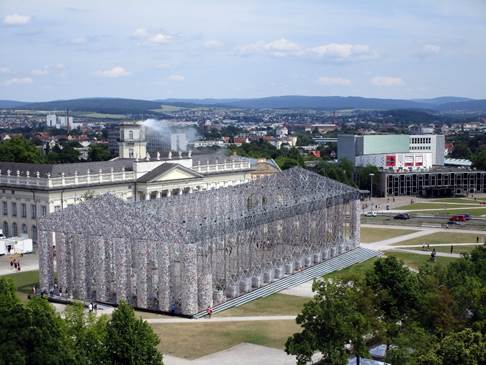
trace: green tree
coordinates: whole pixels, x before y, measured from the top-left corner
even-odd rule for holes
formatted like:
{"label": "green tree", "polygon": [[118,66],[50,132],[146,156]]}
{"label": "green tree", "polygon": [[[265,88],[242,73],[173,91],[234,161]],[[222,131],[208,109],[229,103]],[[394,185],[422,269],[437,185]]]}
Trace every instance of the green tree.
{"label": "green tree", "polygon": [[381,312],[385,329],[385,337],[387,344],[387,348],[398,335],[400,331],[400,327],[413,313],[417,306],[418,296],[418,286],[415,274],[405,267],[401,261],[391,256],[386,258],[377,260],[374,265],[374,269],[367,272],[365,277],[366,285],[374,292],[375,305]]}
{"label": "green tree", "polygon": [[79,158],[80,152],[75,149],[75,145],[71,143],[67,143],[60,146],[57,145],[47,154],[47,158],[50,163],[72,163],[79,162]]}
{"label": "green tree", "polygon": [[136,319],[133,309],[126,302],[120,302],[118,307],[113,313],[111,321],[107,325],[106,345],[108,358],[110,364],[118,365],[157,365],[162,364],[162,355],[157,349],[159,340],[149,325],[141,319]]}
{"label": "green tree", "polygon": [[[360,168],[358,168],[356,172],[357,174],[357,180],[359,189],[367,190],[371,191],[371,180],[373,184],[373,193],[378,192],[379,184],[379,169],[375,166],[370,165]],[[370,175],[370,174],[375,174],[371,179]]]}
{"label": "green tree", "polygon": [[30,314],[19,301],[15,293],[15,288],[11,280],[0,277],[0,364],[26,364],[29,347],[29,329],[31,321]]}
{"label": "green tree", "polygon": [[109,319],[105,315],[98,317],[93,313],[86,313],[83,304],[79,303],[75,303],[68,306],[65,312],[65,317],[67,337],[70,341],[70,347],[74,349],[74,364],[94,364],[109,364],[107,357],[107,352],[105,347],[107,332],[107,326]]}
{"label": "green tree", "polygon": [[437,352],[439,356],[442,360],[442,364],[453,365],[481,365],[486,363],[486,338],[482,333],[474,331],[470,329],[466,329],[460,332],[454,333],[446,337],[441,341],[440,346]]}
{"label": "green tree", "polygon": [[484,149],[483,149],[477,153],[473,155],[472,154],[472,159],[473,167],[477,168],[479,170],[486,170],[486,150]]}
{"label": "green tree", "polygon": [[89,148],[88,155],[88,157],[90,161],[106,161],[111,159],[112,157],[108,147],[108,145],[102,144],[91,144]]}
{"label": "green tree", "polygon": [[65,323],[46,299],[38,297],[33,297],[26,305],[27,310],[29,310],[31,317],[31,324],[29,328],[28,357],[26,362],[31,365],[58,364],[65,364],[73,362],[73,355],[66,334],[66,330]]}
{"label": "green tree", "polygon": [[352,186],[356,186],[353,180],[354,170],[352,165],[348,160],[342,160],[337,163],[322,161],[317,165],[317,171],[320,175],[325,176],[329,178],[343,183]]}
{"label": "green tree", "polygon": [[32,143],[23,137],[15,137],[9,140],[3,141],[0,144],[0,161],[6,161],[22,163],[46,163],[47,161],[41,150]]}
{"label": "green tree", "polygon": [[315,352],[320,352],[323,356],[318,364],[333,365],[340,365],[347,364],[348,355],[345,345],[350,344],[353,352],[357,355],[362,356],[368,353],[363,337],[372,331],[373,314],[369,312],[370,308],[366,300],[369,296],[366,289],[352,281],[342,281],[335,283],[325,280],[320,280],[313,283],[313,290],[315,294],[313,300],[304,305],[302,313],[297,316],[296,322],[303,328],[302,332],[295,334],[287,340],[285,347],[286,352],[296,356],[298,365],[308,364]]}

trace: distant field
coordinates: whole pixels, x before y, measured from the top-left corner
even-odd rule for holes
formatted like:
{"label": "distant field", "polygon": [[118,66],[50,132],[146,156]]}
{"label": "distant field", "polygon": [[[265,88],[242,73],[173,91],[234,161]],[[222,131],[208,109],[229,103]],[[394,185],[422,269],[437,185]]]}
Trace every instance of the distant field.
{"label": "distant field", "polygon": [[434,199],[429,201],[434,202],[456,203],[475,204],[478,204],[481,199],[482,198],[480,198],[475,201],[474,199],[466,198],[442,198],[438,199]]}
{"label": "distant field", "polygon": [[[474,248],[478,247],[478,245],[466,245],[454,246],[453,244],[453,253],[467,253],[471,252]],[[434,247],[437,252],[441,252],[450,253],[450,246],[431,246],[431,250]]]}
{"label": "distant field", "polygon": [[193,359],[216,352],[224,350],[244,342],[276,348],[283,349],[286,341],[292,334],[300,331],[300,326],[295,323],[295,320],[282,320],[278,321],[258,321],[236,322],[193,323],[183,324],[151,324],[151,326],[159,337],[161,341],[159,347],[162,353],[189,359]]}
{"label": "distant field", "polygon": [[377,228],[361,227],[361,242],[368,243],[375,242],[395,237],[416,232],[412,229],[393,229]]}
{"label": "distant field", "polygon": [[126,115],[120,114],[111,114],[92,112],[87,112],[85,113],[77,113],[79,116],[91,118],[106,119],[126,119],[127,117]]}
{"label": "distant field", "polygon": [[151,111],[156,112],[172,112],[182,110],[187,108],[173,105],[161,105],[160,108],[156,109],[152,109]]}
{"label": "distant field", "polygon": [[394,245],[414,245],[426,243],[433,244],[458,243],[476,243],[476,238],[479,237],[479,241],[483,243],[484,235],[471,234],[467,233],[445,232],[439,232],[428,235],[408,240],[395,243]]}

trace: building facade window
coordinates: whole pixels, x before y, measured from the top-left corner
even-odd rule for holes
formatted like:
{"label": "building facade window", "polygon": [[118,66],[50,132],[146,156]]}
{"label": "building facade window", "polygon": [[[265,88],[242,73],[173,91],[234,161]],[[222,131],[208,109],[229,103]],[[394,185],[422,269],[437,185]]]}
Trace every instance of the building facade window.
{"label": "building facade window", "polygon": [[36,219],[37,213],[37,209],[35,208],[37,208],[35,204],[32,204],[31,207],[31,217],[32,219]]}
{"label": "building facade window", "polygon": [[12,202],[11,205],[12,212],[12,216],[15,217],[17,216],[17,204],[16,202]]}
{"label": "building facade window", "polygon": [[9,234],[9,227],[8,222],[4,221],[3,224],[3,234],[6,236],[10,235]]}
{"label": "building facade window", "polygon": [[17,236],[18,234],[18,230],[17,223],[14,222],[12,225],[12,234],[13,236]]}
{"label": "building facade window", "polygon": [[22,218],[26,218],[27,216],[27,208],[25,203],[22,203],[21,206],[21,214]]}
{"label": "building facade window", "polygon": [[28,229],[26,224],[24,224],[26,223],[22,224],[22,234],[28,234]]}
{"label": "building facade window", "polygon": [[133,131],[130,130],[129,133],[129,140],[133,140],[134,139],[134,135]]}
{"label": "building facade window", "polygon": [[41,214],[42,216],[46,216],[47,214],[47,207],[45,206],[41,206]]}
{"label": "building facade window", "polygon": [[4,201],[5,202],[2,202],[3,211],[3,215],[6,216],[8,215],[8,203]]}

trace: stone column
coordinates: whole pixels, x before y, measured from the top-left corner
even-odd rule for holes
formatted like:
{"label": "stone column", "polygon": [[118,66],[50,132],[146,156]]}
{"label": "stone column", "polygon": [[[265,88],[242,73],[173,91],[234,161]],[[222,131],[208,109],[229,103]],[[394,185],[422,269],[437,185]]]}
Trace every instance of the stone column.
{"label": "stone column", "polygon": [[159,310],[164,311],[170,311],[170,300],[169,265],[169,251],[168,244],[164,242],[157,242],[157,257],[158,279],[158,300]]}
{"label": "stone column", "polygon": [[104,237],[101,236],[93,237],[94,243],[93,245],[96,253],[95,256],[96,261],[95,265],[95,272],[96,294],[96,300],[102,302],[106,302],[107,300],[106,270],[107,270],[106,260],[105,241]]}
{"label": "stone column", "polygon": [[213,301],[212,274],[209,268],[208,269],[204,269],[204,271],[198,275],[198,299],[199,311],[206,310],[207,307],[213,305]]}
{"label": "stone column", "polygon": [[65,235],[65,249],[66,267],[67,267],[66,274],[66,280],[67,278],[66,288],[62,288],[64,293],[68,295],[72,295],[75,285],[74,280],[75,274],[73,269],[74,265],[73,259],[74,259],[73,253],[74,245],[74,240],[72,235]]}
{"label": "stone column", "polygon": [[351,232],[351,240],[354,247],[358,247],[360,243],[360,221],[361,205],[361,201],[358,199],[351,201],[351,222],[350,226]]}
{"label": "stone column", "polygon": [[124,238],[120,238],[114,247],[115,251],[114,263],[116,272],[115,274],[116,292],[116,301],[119,302],[122,300],[127,300],[128,292],[128,272],[129,272],[127,256],[127,243]]}
{"label": "stone column", "polygon": [[189,315],[197,313],[198,309],[198,289],[197,282],[198,284],[197,271],[197,245],[193,244],[185,244],[181,246],[181,255],[183,265],[182,276],[181,301],[181,313],[184,314]]}
{"label": "stone column", "polygon": [[144,240],[138,241],[136,246],[137,250],[135,254],[136,276],[136,283],[137,307],[142,308],[147,308],[147,264],[148,260],[147,251],[147,242]]}
{"label": "stone column", "polygon": [[75,235],[74,242],[74,270],[75,274],[74,283],[74,295],[76,299],[82,300],[86,299],[87,292],[86,269],[86,242],[85,238],[81,235]]}
{"label": "stone column", "polygon": [[51,233],[43,230],[39,230],[38,235],[38,243],[39,265],[39,272],[40,288],[41,292],[44,291],[49,292],[49,290],[53,281],[53,268],[51,264],[50,259],[49,253],[50,253],[49,247],[50,243],[48,237]]}
{"label": "stone column", "polygon": [[67,261],[66,242],[66,236],[60,232],[56,232],[55,236],[56,242],[56,266],[58,282],[59,289],[60,289],[64,292],[68,286],[67,272],[70,268]]}

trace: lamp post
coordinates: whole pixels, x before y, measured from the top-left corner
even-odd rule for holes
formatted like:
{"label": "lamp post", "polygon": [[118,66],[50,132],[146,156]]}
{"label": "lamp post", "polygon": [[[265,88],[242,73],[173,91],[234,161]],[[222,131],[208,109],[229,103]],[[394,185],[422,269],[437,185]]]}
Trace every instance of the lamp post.
{"label": "lamp post", "polygon": [[373,188],[373,176],[376,174],[372,173],[369,173],[370,179],[370,202],[372,198]]}

